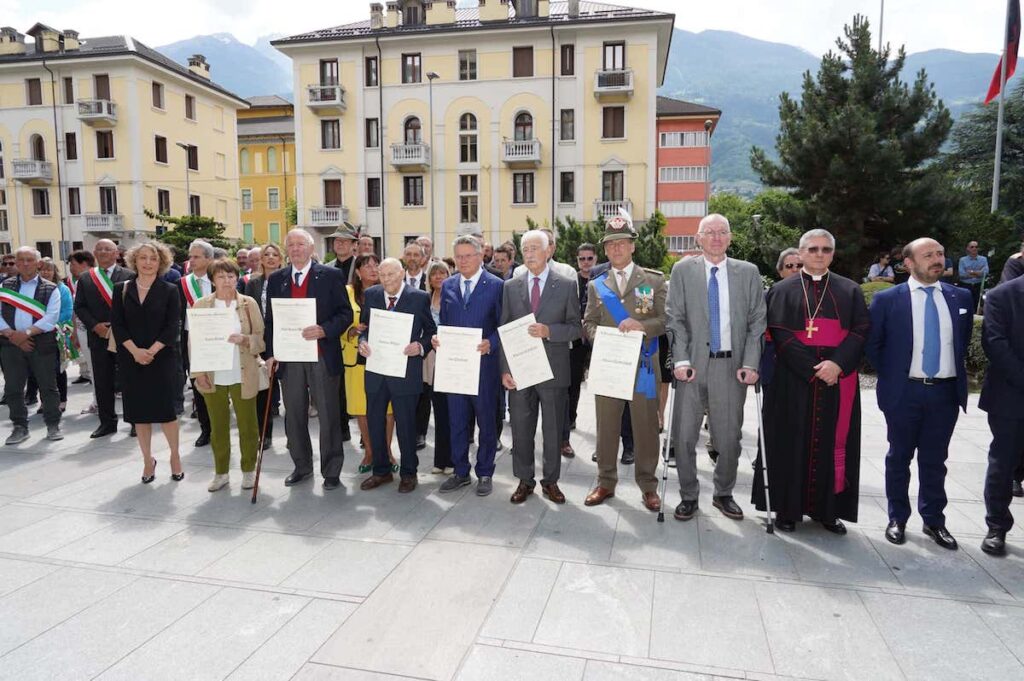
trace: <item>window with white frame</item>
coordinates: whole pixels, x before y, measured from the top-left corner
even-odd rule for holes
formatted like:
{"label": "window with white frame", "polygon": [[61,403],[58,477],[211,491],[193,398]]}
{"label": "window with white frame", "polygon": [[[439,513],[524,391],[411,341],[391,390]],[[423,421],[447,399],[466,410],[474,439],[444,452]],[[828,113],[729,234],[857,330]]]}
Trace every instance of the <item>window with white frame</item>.
{"label": "window with white frame", "polygon": [[665,237],[667,249],[671,252],[681,252],[698,250],[695,235],[671,235]]}
{"label": "window with white frame", "polygon": [[243,241],[251,244],[254,240],[254,234],[253,223],[243,223]]}
{"label": "window with white frame", "polygon": [[573,141],[575,138],[575,109],[562,109],[560,113],[560,141]]}
{"label": "window with white frame", "polygon": [[46,216],[50,215],[50,207],[48,190],[44,188],[42,189],[32,188],[33,215],[40,216]]}
{"label": "window with white frame", "polygon": [[478,223],[479,198],[478,189],[478,176],[474,174],[459,175],[459,181],[460,223]]}
{"label": "window with white frame", "polygon": [[68,215],[81,215],[81,204],[80,189],[77,187],[68,188],[67,194],[68,198]]}
{"label": "window with white frame", "polygon": [[477,79],[477,51],[473,49],[459,51],[459,80],[465,81]]}
{"label": "window with white frame", "polygon": [[157,205],[158,207],[157,212],[161,215],[169,215],[171,209],[170,190],[160,189],[157,192]]}
{"label": "window with white frame", "polygon": [[708,146],[709,137],[707,131],[694,131],[684,132],[681,131],[677,132],[663,132],[659,134],[659,146],[663,148],[692,147],[703,147]]}
{"label": "window with white frame", "polygon": [[534,182],[534,173],[529,172],[525,173],[513,173],[513,204],[531,204],[535,203]]}
{"label": "window with white frame", "polygon": [[424,178],[421,176],[409,176],[403,178],[403,204],[406,206],[420,206],[424,205]]}
{"label": "window with white frame", "polygon": [[268,210],[280,210],[280,197],[279,188],[273,187],[268,189]]}
{"label": "window with white frame", "polygon": [[460,163],[476,163],[478,159],[477,119],[473,113],[464,113],[460,118],[460,136],[459,134]]}
{"label": "window with white frame", "polygon": [[253,210],[253,195],[251,189],[241,189],[241,209],[245,211]]}
{"label": "window with white frame", "polygon": [[332,120],[325,120],[321,121],[321,149],[341,149],[340,130],[340,120],[334,119]]}
{"label": "window with white frame", "polygon": [[659,168],[659,182],[666,183],[704,183],[707,179],[707,166],[676,166],[672,167],[663,167]]}
{"label": "window with white frame", "polygon": [[658,203],[658,210],[667,218],[694,217],[703,217],[706,213],[706,204],[702,201],[664,201]]}

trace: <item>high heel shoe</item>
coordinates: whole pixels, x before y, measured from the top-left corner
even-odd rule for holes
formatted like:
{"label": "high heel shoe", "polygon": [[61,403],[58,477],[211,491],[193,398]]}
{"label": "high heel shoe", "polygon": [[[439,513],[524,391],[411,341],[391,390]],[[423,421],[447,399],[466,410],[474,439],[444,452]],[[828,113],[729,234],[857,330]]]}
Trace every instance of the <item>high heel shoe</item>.
{"label": "high heel shoe", "polygon": [[185,473],[183,469],[181,472],[176,474],[172,473],[170,477],[174,481],[179,482],[184,479],[185,475]]}
{"label": "high heel shoe", "polygon": [[158,461],[157,463],[155,460],[152,474],[148,476],[142,475],[141,480],[142,484],[148,484],[152,483],[155,479],[155,472]]}

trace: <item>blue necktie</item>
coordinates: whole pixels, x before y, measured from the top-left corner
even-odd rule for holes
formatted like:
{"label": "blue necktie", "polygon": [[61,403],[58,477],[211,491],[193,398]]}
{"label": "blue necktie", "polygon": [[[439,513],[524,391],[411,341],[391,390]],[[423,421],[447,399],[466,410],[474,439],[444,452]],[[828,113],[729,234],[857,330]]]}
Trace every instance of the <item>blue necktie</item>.
{"label": "blue necktie", "polygon": [[464,289],[463,298],[464,306],[468,307],[470,295],[471,280],[464,280]]}
{"label": "blue necktie", "polygon": [[938,374],[940,367],[940,328],[938,308],[933,295],[935,290],[934,285],[921,288],[927,295],[924,314],[924,335],[922,368],[925,375],[929,378],[933,378]]}
{"label": "blue necktie", "polygon": [[294,281],[296,286],[300,286],[300,282],[301,272],[299,271],[295,271],[294,274]]}
{"label": "blue necktie", "polygon": [[710,278],[708,284],[708,304],[710,327],[710,346],[712,354],[720,352],[721,348],[720,314],[719,297],[719,284],[716,276],[719,269],[717,266],[713,266],[710,271]]}

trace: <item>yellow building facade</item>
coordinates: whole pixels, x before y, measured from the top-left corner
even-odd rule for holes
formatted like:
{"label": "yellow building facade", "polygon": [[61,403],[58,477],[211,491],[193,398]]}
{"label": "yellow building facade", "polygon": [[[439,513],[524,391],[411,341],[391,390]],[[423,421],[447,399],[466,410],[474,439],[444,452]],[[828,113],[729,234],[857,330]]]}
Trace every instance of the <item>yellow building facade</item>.
{"label": "yellow building facade", "polygon": [[623,206],[639,221],[655,211],[656,89],[663,79],[674,15],[591,2],[549,2],[545,0],[486,0],[477,7],[456,8],[456,3],[409,0],[370,5],[370,21],[280,39],[273,44],[294,61],[298,221],[326,236],[344,219],[380,240],[387,254],[397,254],[410,237],[434,233],[437,253],[450,253],[450,242],[457,234],[477,232],[495,244],[526,228],[528,218],[542,224],[569,216],[585,221],[615,214]]}
{"label": "yellow building facade", "polygon": [[90,247],[99,238],[110,238],[127,246],[156,234],[160,221],[146,217],[145,210],[172,215],[195,213],[215,218],[226,225],[226,237],[240,237],[237,157],[236,112],[248,103],[210,81],[209,66],[201,55],[193,55],[187,69],[126,35],[79,39],[78,33],[37,24],[27,32],[34,44],[9,26],[0,30],[0,199],[0,250],[9,251],[23,245],[33,245],[45,255],[59,256],[62,242],[65,248]]}
{"label": "yellow building facade", "polygon": [[248,98],[250,108],[238,113],[239,180],[242,240],[245,244],[275,242],[280,244],[288,227],[286,212],[288,201],[296,197],[294,108],[290,102],[278,96],[258,96]]}

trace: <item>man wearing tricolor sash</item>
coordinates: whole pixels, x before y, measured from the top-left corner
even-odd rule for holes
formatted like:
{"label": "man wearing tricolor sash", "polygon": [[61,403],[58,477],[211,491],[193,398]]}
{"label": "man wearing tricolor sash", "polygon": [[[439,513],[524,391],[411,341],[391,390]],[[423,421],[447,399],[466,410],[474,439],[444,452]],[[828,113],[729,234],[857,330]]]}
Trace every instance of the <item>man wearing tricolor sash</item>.
{"label": "man wearing tricolor sash", "polygon": [[[635,442],[635,479],[642,493],[642,503],[649,511],[659,511],[661,507],[656,472],[658,457],[658,419],[660,372],[658,368],[658,337],[665,334],[666,282],[662,272],[642,268],[633,262],[636,234],[630,217],[626,214],[609,219],[602,242],[611,267],[589,282],[587,306],[583,322],[587,338],[593,342],[598,326],[617,327],[621,332],[642,331],[644,335],[632,399],[628,401],[604,396],[596,396],[598,484],[585,499],[586,506],[597,505],[614,496],[617,483],[618,446],[623,409],[629,405]],[[593,376],[591,380],[601,381],[601,376]]]}
{"label": "man wearing tricolor sash", "polygon": [[61,440],[59,397],[54,368],[55,356],[59,351],[54,330],[60,313],[60,295],[57,286],[38,275],[39,252],[30,247],[21,247],[16,252],[17,276],[6,278],[0,285],[0,360],[5,378],[4,395],[14,429],[4,444],[15,445],[29,439],[28,414],[24,399],[25,386],[30,372],[36,377],[47,430],[47,439],[52,441]]}
{"label": "man wearing tricolor sash", "polygon": [[[214,247],[206,241],[196,240],[190,244],[188,253],[189,273],[182,277],[178,283],[181,300],[181,348],[188,348],[188,337],[189,329],[187,311],[194,305],[196,301],[212,292],[212,284],[207,274],[207,269],[214,259]],[[191,383],[195,411],[200,423],[201,432],[195,443],[196,448],[206,446],[210,443],[211,424],[208,411],[203,395],[196,389],[194,379]],[[184,387],[184,377],[190,374],[188,351],[182,351],[183,373],[181,377],[182,390]]]}
{"label": "man wearing tricolor sash", "polygon": [[115,284],[132,278],[132,273],[117,264],[118,250],[116,244],[106,239],[101,239],[96,244],[93,251],[96,265],[79,275],[74,304],[74,313],[88,330],[88,346],[92,364],[93,382],[100,423],[91,435],[93,439],[116,433],[118,419],[115,407],[116,354],[108,350],[113,289]]}

